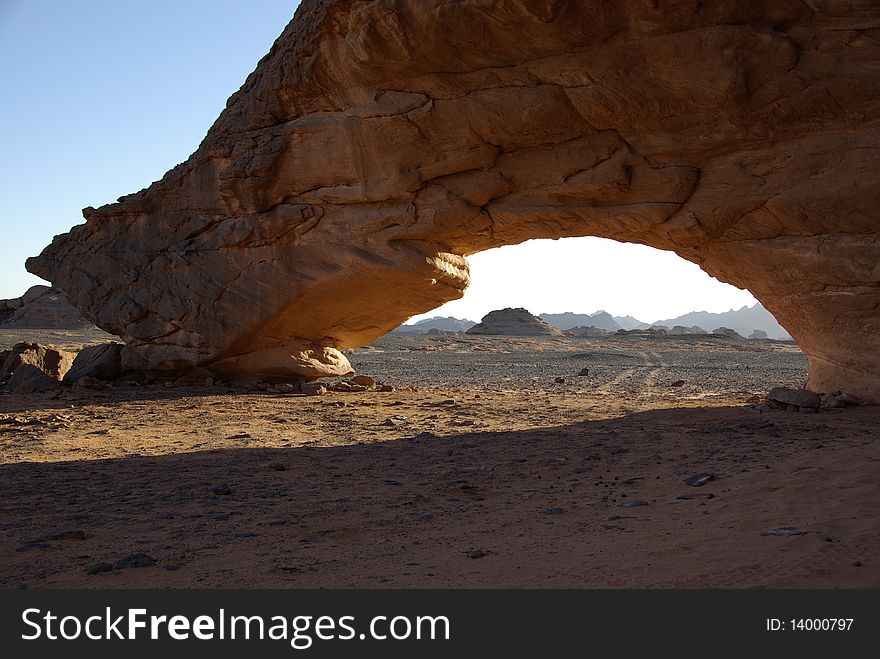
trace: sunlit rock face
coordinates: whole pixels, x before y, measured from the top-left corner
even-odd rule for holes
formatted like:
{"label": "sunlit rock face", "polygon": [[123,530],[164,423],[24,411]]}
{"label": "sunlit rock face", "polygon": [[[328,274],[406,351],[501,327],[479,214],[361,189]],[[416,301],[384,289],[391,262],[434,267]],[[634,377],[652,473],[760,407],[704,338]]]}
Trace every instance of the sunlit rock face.
{"label": "sunlit rock face", "polygon": [[148,188],[102,208],[85,210],[86,223],[57,238],[28,268],[63,289],[90,320],[125,339],[128,366],[170,372],[194,366],[241,374],[303,360],[343,370],[337,348],[368,343],[408,318],[461,295],[468,283],[466,254],[534,238],[599,236],[673,250],[717,278],[752,291],[810,355],[810,389],[846,391],[880,400],[880,245],[878,237],[880,150],[880,6],[869,0],[842,2],[807,0],[701,2],[492,0],[304,1],[279,39],[224,110],[194,155]]}

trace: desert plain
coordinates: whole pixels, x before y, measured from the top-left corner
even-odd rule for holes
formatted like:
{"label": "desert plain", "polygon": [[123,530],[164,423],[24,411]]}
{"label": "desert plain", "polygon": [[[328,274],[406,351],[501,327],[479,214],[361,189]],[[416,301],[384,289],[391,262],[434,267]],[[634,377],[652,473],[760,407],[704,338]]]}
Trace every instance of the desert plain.
{"label": "desert plain", "polygon": [[[500,587],[831,588],[880,586],[880,408],[860,406],[801,413],[769,408],[762,403],[770,386],[801,387],[806,376],[807,360],[794,343],[749,341],[715,336],[612,336],[603,337],[389,336],[347,354],[356,371],[390,387],[309,396],[269,388],[124,382],[96,390],[69,386],[50,393],[0,393],[0,588],[183,588]],[[0,349],[25,339],[72,349],[108,340],[100,331],[3,330]]]}

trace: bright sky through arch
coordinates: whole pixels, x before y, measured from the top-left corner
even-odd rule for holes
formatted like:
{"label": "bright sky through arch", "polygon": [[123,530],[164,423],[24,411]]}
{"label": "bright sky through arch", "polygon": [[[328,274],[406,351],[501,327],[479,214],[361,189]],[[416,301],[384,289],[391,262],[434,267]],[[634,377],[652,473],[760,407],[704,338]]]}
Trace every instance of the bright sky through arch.
{"label": "bright sky through arch", "polygon": [[410,322],[439,315],[480,320],[488,311],[505,307],[525,307],[534,314],[563,312],[590,313],[602,309],[616,316],[632,315],[646,323],[671,318],[696,310],[722,312],[755,304],[756,300],[750,293],[712,278],[695,265],[670,252],[645,246],[598,238],[566,238],[559,240],[536,240],[479,253],[470,257],[471,284],[463,299],[452,301],[433,311],[413,317]]}
{"label": "bright sky through arch", "polygon": [[[153,0],[144,3],[113,0],[0,0],[0,70],[4,84],[4,103],[0,104],[0,123],[4,130],[4,158],[0,159],[0,232],[0,298],[17,297],[39,280],[24,271],[24,259],[41,251],[54,236],[82,222],[81,208],[105,204],[149,185],[194,151],[232,93],[238,89],[291,18],[298,3],[294,0]],[[616,315],[631,314],[647,322],[695,310],[723,311],[755,302],[749,293],[715,282],[695,266],[670,253],[596,239],[567,239],[559,241],[535,241],[478,254],[471,258],[473,283],[466,297],[427,314],[479,318],[491,309],[520,305],[536,313],[566,311],[591,312],[602,308]]]}

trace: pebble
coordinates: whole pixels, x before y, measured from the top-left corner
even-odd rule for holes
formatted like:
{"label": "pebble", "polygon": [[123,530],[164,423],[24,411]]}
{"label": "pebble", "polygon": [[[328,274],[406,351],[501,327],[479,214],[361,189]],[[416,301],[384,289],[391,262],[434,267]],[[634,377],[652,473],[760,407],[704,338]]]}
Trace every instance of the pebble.
{"label": "pebble", "polygon": [[133,568],[148,567],[153,565],[157,562],[154,558],[144,553],[135,553],[127,556],[116,562],[115,569]]}
{"label": "pebble", "polygon": [[213,487],[213,493],[216,495],[230,495],[232,492],[231,488],[225,484],[221,484]]}
{"label": "pebble", "polygon": [[646,506],[651,505],[646,501],[638,499],[633,499],[628,501],[620,503],[618,507],[630,508]]}
{"label": "pebble", "polygon": [[691,476],[683,480],[682,483],[691,487],[701,487],[711,481],[715,480],[715,474],[711,473],[703,473]]}
{"label": "pebble", "polygon": [[95,575],[111,571],[113,567],[110,563],[102,562],[90,566],[86,568],[85,572],[90,575]]}
{"label": "pebble", "polygon": [[805,535],[808,532],[796,527],[779,527],[766,532],[761,533],[761,536],[768,536],[781,537]]}

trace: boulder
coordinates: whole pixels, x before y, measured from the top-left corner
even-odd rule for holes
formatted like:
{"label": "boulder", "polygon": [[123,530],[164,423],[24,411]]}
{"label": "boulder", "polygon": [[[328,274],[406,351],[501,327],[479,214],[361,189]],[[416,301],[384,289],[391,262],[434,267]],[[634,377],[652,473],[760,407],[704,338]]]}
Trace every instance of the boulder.
{"label": "boulder", "polygon": [[[191,155],[151,186],[103,207],[84,209],[85,221],[59,237],[26,267],[63,290],[87,317],[126,342],[122,366],[150,372],[179,372],[195,365],[238,377],[297,371],[298,361],[284,356],[367,344],[408,319],[461,296],[470,281],[466,255],[539,237],[596,236],[672,250],[720,280],[751,291],[793,336],[808,356],[810,390],[842,390],[880,402],[880,357],[877,208],[880,204],[880,118],[877,114],[880,4],[870,0],[845,2],[749,1],[658,3],[641,0],[558,2],[515,0],[500,2],[302,0],[294,17]],[[340,362],[326,355],[307,368],[313,378],[341,371]],[[523,271],[539,276],[536,264],[522,263]]]}
{"label": "boulder", "polygon": [[793,408],[806,411],[808,410],[815,411],[819,409],[822,402],[822,395],[803,389],[794,389],[783,387],[775,387],[767,394],[767,403],[772,407]]}
{"label": "boulder", "polygon": [[564,336],[566,333],[533,315],[523,308],[506,308],[499,310],[493,311],[483,317],[480,323],[468,329],[465,333],[472,335],[498,335],[521,336]]}
{"label": "boulder", "polygon": [[24,363],[17,367],[9,379],[5,383],[4,388],[6,391],[23,394],[50,391],[58,389],[61,385],[60,381],[48,374],[40,368],[30,363]]}
{"label": "boulder", "polygon": [[719,327],[712,331],[712,335],[717,336],[729,338],[743,338],[739,333],[732,329],[725,327]]}
{"label": "boulder", "polygon": [[112,342],[83,348],[75,357],[71,367],[63,378],[66,383],[72,383],[84,376],[88,376],[103,380],[113,380],[122,375],[123,371],[121,364],[121,352],[124,344]]}
{"label": "boulder", "polygon": [[27,342],[22,342],[15,345],[9,350],[2,353],[3,357],[0,367],[0,383],[9,380],[17,369],[25,365],[33,366],[51,378],[60,381],[71,367],[74,357],[72,353],[50,346]]}

